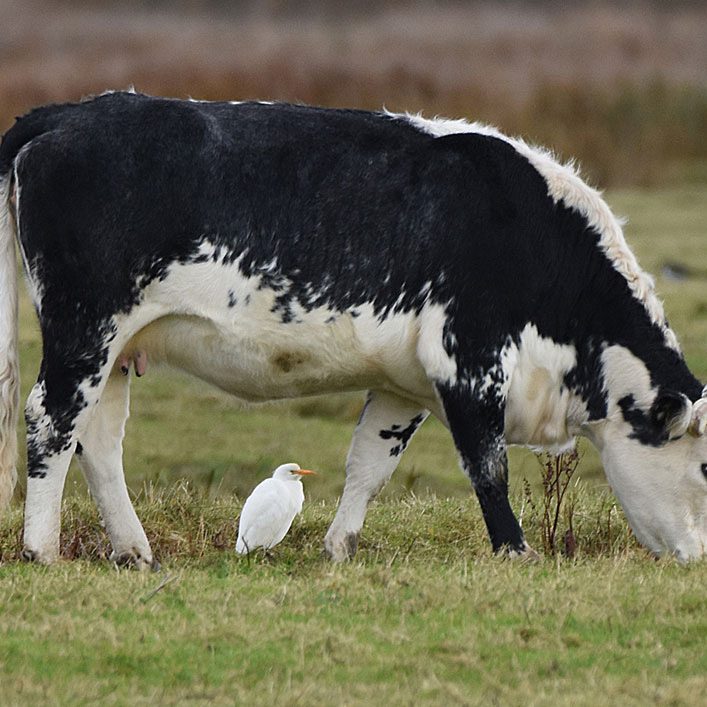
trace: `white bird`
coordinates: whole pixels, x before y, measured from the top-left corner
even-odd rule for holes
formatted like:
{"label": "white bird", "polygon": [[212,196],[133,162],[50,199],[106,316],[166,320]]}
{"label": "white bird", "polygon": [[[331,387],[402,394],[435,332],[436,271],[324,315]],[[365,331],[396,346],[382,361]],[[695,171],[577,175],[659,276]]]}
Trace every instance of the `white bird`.
{"label": "white bird", "polygon": [[247,554],[258,548],[269,549],[280,543],[288,531],[296,515],[301,511],[304,499],[304,494],[301,476],[315,474],[316,472],[299,468],[299,464],[289,463],[280,466],[275,470],[271,478],[266,479],[257,485],[244,504],[240,518],[236,550],[237,554]]}

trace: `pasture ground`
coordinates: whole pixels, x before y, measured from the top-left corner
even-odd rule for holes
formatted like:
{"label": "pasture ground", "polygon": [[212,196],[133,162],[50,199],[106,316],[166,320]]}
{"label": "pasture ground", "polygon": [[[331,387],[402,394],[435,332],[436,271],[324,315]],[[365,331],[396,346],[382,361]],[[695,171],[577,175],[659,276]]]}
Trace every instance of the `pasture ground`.
{"label": "pasture ground", "polygon": [[[600,474],[596,457],[586,449],[575,497],[576,557],[546,557],[531,566],[491,557],[478,508],[458,470],[454,450],[443,427],[430,420],[414,440],[384,498],[372,507],[355,562],[334,567],[321,557],[321,544],[343,481],[343,460],[361,400],[358,396],[316,399],[258,408],[241,408],[227,397],[176,374],[149,370],[146,378],[136,381],[126,446],[126,465],[139,514],[165,568],[158,574],[114,570],[105,559],[107,543],[80,476],[72,471],[64,511],[63,562],[49,569],[16,562],[20,542],[22,485],[12,510],[0,523],[0,701],[4,704],[238,703],[243,704],[699,704],[707,693],[707,595],[707,562],[682,568],[671,560],[654,561],[636,545]],[[655,273],[669,316],[697,376],[707,381],[707,189],[701,185],[668,190],[614,192],[608,197],[615,210],[631,219],[626,234],[645,268]],[[232,551],[239,509],[246,492],[276,464],[292,459],[322,472],[307,488],[310,502],[272,558],[237,559]],[[527,476],[538,501],[536,460],[520,450],[512,458],[514,501],[531,543],[540,544],[539,517],[518,483]],[[23,396],[36,374],[41,346],[27,300],[22,301]],[[687,266],[688,279],[670,280],[659,274],[668,261]],[[188,477],[189,487],[174,482]]]}
{"label": "pasture ground", "polygon": [[[117,571],[95,557],[102,549],[97,517],[86,500],[73,499],[66,507],[65,554],[80,557],[47,569],[10,562],[0,566],[0,589],[3,598],[0,679],[4,704],[137,704],[357,705],[408,704],[698,705],[707,690],[707,659],[703,644],[707,629],[707,563],[683,567],[670,560],[655,562],[634,544],[610,499],[594,489],[584,496],[579,509],[579,553],[573,560],[547,557],[531,566],[491,557],[474,499],[407,498],[376,503],[370,514],[359,555],[353,563],[335,567],[321,557],[321,540],[334,509],[330,502],[311,503],[272,557],[237,558],[232,549],[239,503],[232,498],[213,499],[179,488],[141,498],[138,510],[165,566],[159,574]],[[3,545],[18,541],[21,516],[18,509],[2,529]],[[531,541],[537,535],[527,519]]]}

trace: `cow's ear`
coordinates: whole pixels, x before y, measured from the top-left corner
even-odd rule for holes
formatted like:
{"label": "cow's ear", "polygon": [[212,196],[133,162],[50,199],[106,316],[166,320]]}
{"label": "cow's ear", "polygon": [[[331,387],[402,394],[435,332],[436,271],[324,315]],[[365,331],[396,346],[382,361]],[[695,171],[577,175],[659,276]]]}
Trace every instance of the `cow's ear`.
{"label": "cow's ear", "polygon": [[652,423],[659,429],[665,432],[670,440],[680,437],[686,433],[690,424],[692,416],[692,405],[689,399],[682,393],[671,391],[664,391],[657,396],[651,408],[650,414]]}

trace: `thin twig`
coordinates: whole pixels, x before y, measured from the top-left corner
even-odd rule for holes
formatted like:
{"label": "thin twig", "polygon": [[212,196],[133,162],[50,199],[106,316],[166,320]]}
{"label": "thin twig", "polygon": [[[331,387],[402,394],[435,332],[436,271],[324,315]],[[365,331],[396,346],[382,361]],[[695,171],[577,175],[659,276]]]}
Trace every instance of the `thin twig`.
{"label": "thin twig", "polygon": [[174,574],[165,576],[158,586],[145,596],[140,599],[140,603],[146,603],[151,599],[160,591],[166,586],[173,581],[181,576]]}

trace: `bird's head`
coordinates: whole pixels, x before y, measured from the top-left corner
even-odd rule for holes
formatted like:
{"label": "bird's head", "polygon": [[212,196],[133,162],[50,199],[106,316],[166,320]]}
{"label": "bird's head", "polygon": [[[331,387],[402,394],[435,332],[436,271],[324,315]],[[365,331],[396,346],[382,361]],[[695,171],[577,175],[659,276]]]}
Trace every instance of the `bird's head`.
{"label": "bird's head", "polygon": [[273,472],[273,477],[282,480],[300,480],[302,475],[313,475],[317,473],[311,470],[301,469],[297,463],[289,463],[280,466]]}

